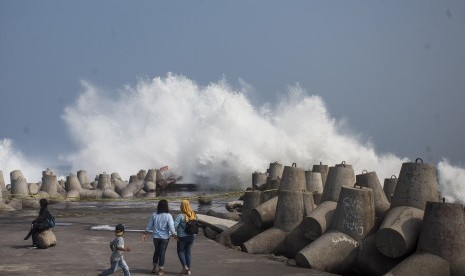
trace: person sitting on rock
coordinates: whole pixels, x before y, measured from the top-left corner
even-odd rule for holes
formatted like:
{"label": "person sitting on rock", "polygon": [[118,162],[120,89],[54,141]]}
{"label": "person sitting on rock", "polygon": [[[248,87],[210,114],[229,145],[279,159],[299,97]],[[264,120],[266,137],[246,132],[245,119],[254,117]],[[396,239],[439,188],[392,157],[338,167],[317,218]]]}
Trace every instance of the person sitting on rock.
{"label": "person sitting on rock", "polygon": [[48,203],[47,199],[43,198],[39,200],[40,207],[39,216],[35,219],[33,220],[31,224],[31,228],[29,232],[23,240],[27,240],[32,236],[33,247],[34,245],[35,247],[37,243],[35,239],[36,239],[36,234],[46,230],[52,227],[51,222],[53,221],[54,224],[54,218],[48,209]]}

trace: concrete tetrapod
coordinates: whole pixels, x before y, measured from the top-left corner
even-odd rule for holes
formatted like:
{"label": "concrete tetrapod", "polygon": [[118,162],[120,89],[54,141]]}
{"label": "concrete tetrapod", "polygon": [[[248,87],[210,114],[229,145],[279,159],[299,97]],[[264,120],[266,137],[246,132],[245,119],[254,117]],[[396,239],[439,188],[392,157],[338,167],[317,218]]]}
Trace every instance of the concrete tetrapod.
{"label": "concrete tetrapod", "polygon": [[376,172],[369,172],[356,175],[356,183],[361,186],[373,189],[374,194],[375,210],[377,221],[377,226],[383,220],[385,213],[389,210],[390,204],[386,197],[382,187],[377,176]]}
{"label": "concrete tetrapod", "polygon": [[326,232],[326,231],[330,226],[337,206],[337,202],[333,201],[325,201],[315,208],[308,216],[304,217],[301,225],[302,231],[304,235],[308,240],[313,241],[319,237]]}
{"label": "concrete tetrapod", "polygon": [[[4,171],[0,170],[0,194],[1,196],[1,192],[5,192],[7,191],[5,185],[4,177],[3,172]],[[0,199],[0,203],[2,201],[1,197]]]}
{"label": "concrete tetrapod", "polygon": [[345,233],[358,242],[373,231],[375,228],[375,217],[374,194],[373,189],[362,187],[342,187],[336,210],[330,228]]}
{"label": "concrete tetrapod", "polygon": [[114,172],[112,174],[111,172],[110,178],[111,182],[116,179],[122,180],[121,176],[118,174],[120,173]]}
{"label": "concrete tetrapod", "polygon": [[242,251],[253,254],[268,254],[275,253],[279,247],[282,247],[281,243],[282,245],[288,233],[276,227],[272,227],[248,240],[246,243],[241,244]]}
{"label": "concrete tetrapod", "polygon": [[86,189],[81,189],[79,192],[79,197],[82,199],[98,199],[102,198],[103,194],[103,191],[99,189],[92,189],[94,190]]}
{"label": "concrete tetrapod", "polygon": [[326,184],[329,167],[328,165],[324,165],[321,161],[320,164],[316,165],[318,164],[313,165],[312,170],[312,172],[319,172],[321,175],[323,188]]}
{"label": "concrete tetrapod", "polygon": [[399,207],[395,207],[389,210],[378,230],[376,237],[376,244],[379,251],[386,256],[392,258],[399,258],[413,251],[417,242],[422,222],[424,211],[410,206],[401,206]]}
{"label": "concrete tetrapod", "polygon": [[143,186],[143,191],[148,192],[146,193],[151,193],[155,192],[156,194],[156,182],[150,181],[145,180]]}
{"label": "concrete tetrapod", "polygon": [[298,225],[295,229],[288,233],[284,241],[283,246],[278,248],[277,250],[277,254],[286,256],[287,258],[294,259],[296,254],[301,250],[307,246],[311,241],[306,238],[303,234],[301,225]]}
{"label": "concrete tetrapod", "polygon": [[444,276],[449,276],[451,275],[449,262],[438,256],[433,254],[425,253],[417,253],[407,257],[407,258],[384,275],[389,276],[425,275]]}
{"label": "concrete tetrapod", "polygon": [[156,188],[157,174],[156,169],[149,169],[144,180],[144,184],[143,189],[145,192],[156,192]]}
{"label": "concrete tetrapod", "polygon": [[258,206],[253,209],[251,213],[253,224],[258,228],[268,228],[272,226],[273,226],[276,212],[276,208],[278,200],[278,196],[277,195],[276,197],[264,202]]}
{"label": "concrete tetrapod", "polygon": [[279,190],[298,191],[302,191],[306,190],[306,178],[305,171],[302,169],[297,167],[295,162],[292,166],[284,166],[282,181],[280,185]]}
{"label": "concrete tetrapod", "polygon": [[254,254],[268,254],[275,253],[284,241],[288,233],[300,224],[303,218],[304,211],[303,192],[301,191],[290,191],[280,190],[279,192],[275,218],[273,227],[250,239],[241,245],[243,251]]}
{"label": "concrete tetrapod", "polygon": [[161,170],[159,169],[155,169],[155,170],[157,173],[157,181],[155,182],[157,185],[157,189],[164,188],[167,186],[168,186],[168,182],[164,176],[163,175]]}
{"label": "concrete tetrapod", "polygon": [[295,257],[296,263],[300,266],[313,268],[322,271],[333,273],[347,273],[354,269],[359,243],[362,239],[373,231],[375,227],[375,216],[374,195],[372,189],[362,187],[358,188],[348,187],[342,187],[335,214],[331,226],[331,230],[298,252]]}
{"label": "concrete tetrapod", "polygon": [[436,170],[433,165],[425,163],[419,163],[420,158],[419,157],[415,163],[403,163],[401,169],[394,193],[394,197],[392,198],[391,207],[404,206],[409,206],[424,210],[427,201],[436,202],[438,201],[438,188],[436,174]]}
{"label": "concrete tetrapod", "polygon": [[258,190],[263,190],[267,181],[267,174],[265,173],[254,171],[256,172],[252,173],[252,188]]}
{"label": "concrete tetrapod", "polygon": [[409,162],[403,163],[401,169],[393,197],[391,203],[391,208],[387,213],[381,225],[377,234],[376,243],[379,251],[388,257],[393,258],[398,258],[413,251],[418,239],[421,223],[423,218],[424,210],[427,201],[438,202],[438,197],[436,173],[434,166],[422,163],[419,157],[415,163]]}
{"label": "concrete tetrapod", "polygon": [[78,191],[82,189],[82,187],[77,176],[73,174],[70,174],[70,175],[66,177],[65,188],[65,189],[67,192],[74,191]]}
{"label": "concrete tetrapod", "polygon": [[[140,169],[136,175],[138,180],[145,180],[145,179],[147,175],[147,171],[142,169],[141,170]],[[131,184],[131,181],[130,182]]]}
{"label": "concrete tetrapod", "polygon": [[262,202],[264,202],[278,195],[278,191],[281,183],[281,180],[280,179],[276,179],[268,182],[264,185],[263,190],[261,195],[262,197]]}
{"label": "concrete tetrapod", "polygon": [[306,190],[309,192],[313,193],[314,201],[317,205],[320,202],[323,191],[323,186],[322,182],[321,173],[317,172],[307,171],[305,173],[306,186]]}
{"label": "concrete tetrapod", "polygon": [[317,207],[314,201],[314,194],[310,192],[306,191],[303,191],[303,208],[304,208],[303,212],[303,216],[304,218],[310,215],[313,210]]}
{"label": "concrete tetrapod", "polygon": [[283,171],[283,166],[276,161],[277,162],[271,163],[270,162],[269,168],[267,171],[268,173],[267,182],[270,182],[274,180],[281,179],[282,179]]}
{"label": "concrete tetrapod", "polygon": [[102,194],[102,198],[112,199],[116,199],[121,198],[121,196],[113,190],[111,189],[105,189]]}
{"label": "concrete tetrapod", "polygon": [[235,245],[232,242],[230,236],[231,231],[235,229],[235,227],[239,225],[240,224],[244,224],[241,222],[239,222],[234,225],[226,229],[217,235],[216,234],[215,241],[226,246],[230,248],[234,248]]}
{"label": "concrete tetrapod", "polygon": [[241,221],[233,227],[235,228],[230,230],[230,238],[231,242],[235,245],[239,245],[252,238],[265,230],[255,226],[253,222],[252,211],[255,208],[261,203],[261,191],[247,191],[244,193]]}
{"label": "concrete tetrapod", "polygon": [[80,198],[80,191],[83,190],[83,189],[79,190],[72,190],[67,193],[65,197],[66,201],[78,201]]}
{"label": "concrete tetrapod", "polygon": [[33,195],[38,193],[40,189],[38,185],[38,183],[28,183],[28,185],[29,193]]}
{"label": "concrete tetrapod", "polygon": [[126,198],[131,198],[136,194],[142,189],[144,185],[144,181],[138,179],[131,182],[121,191],[121,197]]}
{"label": "concrete tetrapod", "polygon": [[355,182],[355,175],[352,166],[347,164],[343,163],[335,165],[334,167],[330,167],[329,170],[325,186],[324,185],[323,193],[321,198],[321,202],[328,201],[333,201],[337,202],[338,200],[340,191],[342,186],[348,186],[352,187]]}
{"label": "concrete tetrapod", "polygon": [[228,228],[229,235],[229,239],[233,245],[238,246],[263,232],[266,228],[259,228],[252,224],[246,223],[240,221],[229,229]]}
{"label": "concrete tetrapod", "polygon": [[464,209],[462,204],[435,202],[427,202],[424,215],[422,227],[417,248],[417,252],[427,252],[441,257],[450,262],[450,275],[465,275],[465,232]]}
{"label": "concrete tetrapod", "polygon": [[[261,192],[261,202],[263,203],[273,198],[278,196],[278,192],[279,186],[280,185],[277,186],[271,190],[265,190]],[[278,182],[278,185],[280,182],[279,180],[275,180],[271,182]]]}
{"label": "concrete tetrapod", "polygon": [[357,250],[357,266],[356,270],[358,274],[363,275],[382,275],[387,272],[401,262],[405,258],[396,258],[398,259],[389,258],[384,255],[377,249],[376,242],[376,234],[371,234],[362,239]]}
{"label": "concrete tetrapod", "polygon": [[88,179],[87,171],[85,170],[80,170],[77,172],[77,176],[80,184],[82,188],[89,189],[91,187],[89,182]]}
{"label": "concrete tetrapod", "polygon": [[124,188],[125,188],[129,185],[128,184],[127,182],[120,179],[113,179],[112,182],[114,186],[115,190],[115,192],[121,195],[122,192]]}
{"label": "concrete tetrapod", "polygon": [[359,243],[347,235],[341,232],[333,230],[331,230],[309,244],[298,252],[295,256],[295,260],[298,266],[305,267],[327,272],[339,274],[345,273],[353,268],[357,253],[356,249],[359,245]]}
{"label": "concrete tetrapod", "polygon": [[19,170],[15,170],[10,173],[11,189],[11,197],[14,198],[20,198],[25,197],[29,195],[29,191],[27,182],[25,178],[23,176],[21,171]]}
{"label": "concrete tetrapod", "polygon": [[252,216],[252,210],[261,204],[261,192],[256,190],[252,190],[250,191],[245,191],[244,194],[243,199],[243,203],[241,219],[244,223],[252,224],[253,225],[254,224]]}
{"label": "concrete tetrapod", "polygon": [[383,190],[389,202],[391,202],[391,198],[393,197],[397,183],[397,177],[394,175],[392,175],[391,178],[386,178],[384,179],[384,183]]}
{"label": "concrete tetrapod", "polygon": [[279,228],[284,231],[288,232],[292,230],[296,227],[302,222],[304,215],[304,206],[303,191],[292,191],[280,190],[279,192],[274,223],[274,226]]}
{"label": "concrete tetrapod", "polygon": [[344,186],[353,186],[355,182],[355,175],[351,165],[346,165],[345,162],[342,163],[329,168],[328,175],[323,191],[320,204],[307,216],[303,219],[302,226],[302,230],[305,237],[311,241],[315,240],[323,234],[325,233],[331,222],[334,214],[341,189]]}
{"label": "concrete tetrapod", "polygon": [[23,178],[24,178],[23,174],[22,174],[21,170],[14,170],[10,172],[10,182],[11,184],[13,180],[20,177]]}
{"label": "concrete tetrapod", "polygon": [[6,193],[6,189],[4,183],[5,185],[3,177],[3,173],[0,169],[0,184],[4,186],[1,186],[0,189],[0,204],[2,204],[4,200],[3,199],[3,194],[4,190]]}
{"label": "concrete tetrapod", "polygon": [[145,180],[143,179],[139,179],[139,176],[137,175],[130,175],[129,179],[128,184],[130,183],[137,182],[139,180]]}
{"label": "concrete tetrapod", "polygon": [[49,169],[48,169],[42,172],[42,184],[40,190],[40,191],[45,192],[49,195],[54,197],[57,193],[57,189],[58,183],[57,176]]}
{"label": "concrete tetrapod", "polygon": [[113,189],[113,187],[111,185],[110,175],[106,174],[107,173],[105,173],[99,174],[97,188],[103,191],[107,189]]}

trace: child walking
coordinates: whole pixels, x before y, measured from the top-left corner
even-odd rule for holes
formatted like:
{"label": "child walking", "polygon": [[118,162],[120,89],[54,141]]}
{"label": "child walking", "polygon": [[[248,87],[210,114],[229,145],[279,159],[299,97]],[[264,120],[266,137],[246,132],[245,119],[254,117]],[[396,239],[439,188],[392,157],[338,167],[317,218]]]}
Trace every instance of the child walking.
{"label": "child walking", "polygon": [[115,236],[114,240],[110,242],[110,248],[112,252],[110,259],[111,267],[98,275],[104,276],[109,275],[113,273],[117,270],[118,266],[123,270],[125,276],[130,276],[129,268],[125,261],[123,256],[123,252],[129,252],[132,250],[128,247],[125,247],[124,242],[123,235],[125,230],[123,224],[117,224],[115,228]]}

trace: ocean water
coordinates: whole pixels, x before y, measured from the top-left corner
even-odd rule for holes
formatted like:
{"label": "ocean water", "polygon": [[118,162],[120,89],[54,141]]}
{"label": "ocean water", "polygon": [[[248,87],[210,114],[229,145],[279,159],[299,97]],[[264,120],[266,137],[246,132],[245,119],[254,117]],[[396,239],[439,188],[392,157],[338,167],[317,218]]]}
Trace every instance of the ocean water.
{"label": "ocean water", "polygon": [[[64,209],[87,209],[85,208],[94,209],[103,208],[101,209],[142,208],[151,208],[155,209],[160,199],[167,199],[168,201],[170,210],[176,211],[180,210],[180,204],[182,199],[187,198],[190,200],[191,208],[196,212],[205,214],[209,210],[213,210],[217,212],[228,212],[225,207],[227,203],[238,199],[242,193],[241,191],[218,191],[206,190],[186,191],[163,191],[158,194],[156,198],[147,198],[149,199],[140,198],[126,199],[86,201],[72,202],[61,202],[53,204],[53,208]],[[211,204],[199,204],[197,197],[206,195],[211,196],[212,200]]]}

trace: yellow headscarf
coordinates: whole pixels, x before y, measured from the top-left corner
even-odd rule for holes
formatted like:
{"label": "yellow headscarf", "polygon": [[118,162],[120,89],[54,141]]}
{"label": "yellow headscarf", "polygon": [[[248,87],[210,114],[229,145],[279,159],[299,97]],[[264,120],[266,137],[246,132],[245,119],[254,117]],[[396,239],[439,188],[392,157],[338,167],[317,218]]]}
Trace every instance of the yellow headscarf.
{"label": "yellow headscarf", "polygon": [[180,209],[182,214],[184,214],[186,222],[190,220],[194,220],[196,217],[196,216],[195,212],[191,210],[190,203],[188,199],[183,199],[181,203],[181,205]]}

